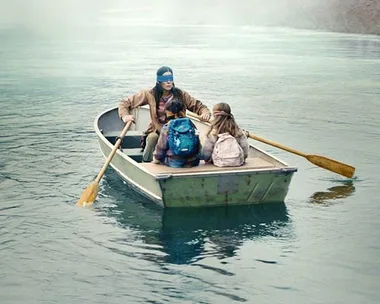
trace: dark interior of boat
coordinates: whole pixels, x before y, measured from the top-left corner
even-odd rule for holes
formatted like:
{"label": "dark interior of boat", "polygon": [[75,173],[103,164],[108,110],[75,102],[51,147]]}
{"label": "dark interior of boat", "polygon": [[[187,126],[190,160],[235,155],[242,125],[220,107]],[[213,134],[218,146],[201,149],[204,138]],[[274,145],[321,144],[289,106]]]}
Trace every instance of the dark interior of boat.
{"label": "dark interior of boat", "polygon": [[[140,140],[143,134],[142,131],[128,131],[128,132],[122,141],[121,148],[122,151],[137,162],[142,162],[142,150],[140,144]],[[105,136],[108,141],[114,145],[119,136],[119,134],[111,134],[109,133]]]}

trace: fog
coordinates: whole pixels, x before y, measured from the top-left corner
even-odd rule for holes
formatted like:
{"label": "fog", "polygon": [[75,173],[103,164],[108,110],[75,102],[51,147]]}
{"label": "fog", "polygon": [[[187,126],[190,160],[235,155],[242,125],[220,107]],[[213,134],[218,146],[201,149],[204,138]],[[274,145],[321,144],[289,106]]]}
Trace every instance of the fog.
{"label": "fog", "polygon": [[368,0],[348,0],[344,1],[336,0],[245,0],[224,2],[215,0],[177,0],[157,1],[151,0],[131,1],[113,0],[109,1],[91,0],[85,0],[77,1],[73,0],[61,1],[37,0],[16,0],[12,1],[0,0],[0,27],[20,27],[45,32],[50,30],[63,29],[73,26],[91,26],[95,24],[107,24],[111,26],[130,25],[223,25],[278,26],[358,32],[375,32],[379,30],[380,10],[380,1]]}
{"label": "fog", "polygon": [[16,0],[12,1],[0,0],[0,21],[2,25],[25,26],[38,28],[44,26],[57,26],[75,24],[88,24],[101,21],[116,22],[119,18],[125,22],[130,21],[163,22],[181,24],[216,24],[220,25],[237,24],[262,25],[273,25],[283,23],[292,15],[296,14],[300,11],[314,7],[316,3],[322,2],[314,0],[294,1],[288,0],[268,0],[264,2],[257,0],[247,0],[235,2],[227,2],[223,4],[216,0],[169,0],[165,1],[143,0],[138,2],[117,0],[110,1],[88,0],[74,1],[76,0],[60,1],[38,0]]}

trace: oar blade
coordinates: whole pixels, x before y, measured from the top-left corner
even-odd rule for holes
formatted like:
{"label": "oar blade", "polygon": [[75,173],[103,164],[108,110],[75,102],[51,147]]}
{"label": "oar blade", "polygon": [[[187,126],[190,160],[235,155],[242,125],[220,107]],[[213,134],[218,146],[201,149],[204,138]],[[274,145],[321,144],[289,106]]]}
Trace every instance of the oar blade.
{"label": "oar blade", "polygon": [[98,192],[99,186],[98,182],[94,181],[85,189],[81,196],[76,205],[81,207],[85,207],[91,205],[95,200],[97,196]]}
{"label": "oar blade", "polygon": [[306,158],[312,163],[318,166],[333,172],[349,178],[352,178],[355,172],[355,167],[348,165],[332,159],[323,156],[317,155],[307,155]]}

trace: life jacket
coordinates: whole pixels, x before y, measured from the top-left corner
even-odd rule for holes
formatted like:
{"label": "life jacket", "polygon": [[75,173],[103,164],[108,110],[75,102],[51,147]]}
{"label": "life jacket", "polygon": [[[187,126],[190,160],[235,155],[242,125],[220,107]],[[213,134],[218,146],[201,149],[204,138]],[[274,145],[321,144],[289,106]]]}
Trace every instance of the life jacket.
{"label": "life jacket", "polygon": [[214,165],[220,167],[224,167],[239,166],[243,165],[245,161],[244,157],[244,153],[236,138],[228,133],[219,134],[212,153],[212,158]]}

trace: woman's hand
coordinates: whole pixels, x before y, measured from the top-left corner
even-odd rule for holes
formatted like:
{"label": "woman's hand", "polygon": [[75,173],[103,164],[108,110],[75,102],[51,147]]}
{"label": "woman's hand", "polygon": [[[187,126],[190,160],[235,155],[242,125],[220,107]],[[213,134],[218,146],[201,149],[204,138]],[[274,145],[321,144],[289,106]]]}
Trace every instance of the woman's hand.
{"label": "woman's hand", "polygon": [[135,119],[133,115],[126,115],[122,117],[122,121],[125,123],[129,122],[130,121],[134,123],[135,123]]}
{"label": "woman's hand", "polygon": [[210,113],[204,113],[200,115],[200,120],[203,121],[207,122],[209,121],[211,117]]}

